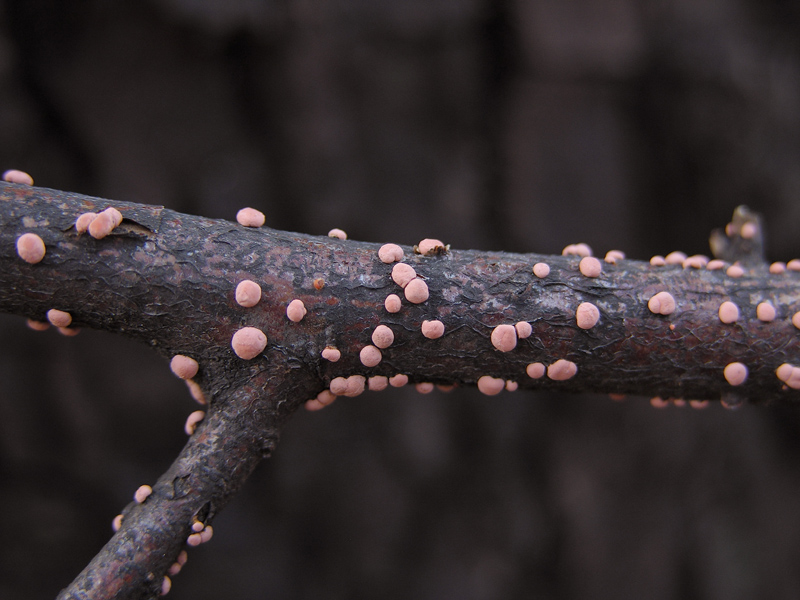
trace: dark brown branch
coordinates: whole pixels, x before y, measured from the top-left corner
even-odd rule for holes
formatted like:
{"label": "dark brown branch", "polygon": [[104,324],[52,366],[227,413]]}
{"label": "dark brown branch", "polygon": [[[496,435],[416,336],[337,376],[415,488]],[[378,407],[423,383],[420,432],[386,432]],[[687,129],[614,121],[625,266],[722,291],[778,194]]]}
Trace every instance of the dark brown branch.
{"label": "dark brown branch", "polygon": [[[201,364],[196,380],[210,402],[209,416],[145,503],[127,508],[122,528],[63,597],[153,597],[185,541],[194,518],[209,522],[264,454],[274,446],[280,427],[299,405],[326,389],[335,377],[407,375],[411,382],[473,385],[484,375],[518,383],[521,388],[625,393],[680,398],[797,402],[800,393],[775,377],[778,365],[797,362],[800,335],[791,320],[798,306],[800,275],[791,272],[773,276],[762,262],[750,260],[742,277],[732,277],[724,271],[652,265],[628,259],[605,264],[598,278],[581,274],[578,257],[529,255],[454,250],[433,256],[420,256],[406,246],[404,262],[413,266],[430,290],[429,300],[414,305],[405,300],[399,313],[388,313],[383,306],[388,293],[404,294],[390,276],[393,267],[378,260],[378,245],[243,227],[234,223],[184,215],[165,209],[105,200],[50,190],[3,184],[0,188],[0,310],[42,321],[51,307],[71,313],[74,326],[109,330],[143,341],[166,357],[183,353]],[[126,220],[101,241],[75,231],[76,216],[114,205]],[[253,360],[241,360],[231,349],[231,336],[243,326],[256,327],[268,335],[268,347]],[[358,356],[378,324],[390,326],[396,338],[375,367],[364,367]],[[495,326],[529,322],[533,334],[505,353],[489,341]],[[528,377],[526,367],[532,363],[552,364],[561,358],[577,365],[577,375],[563,381]],[[47,251],[43,262],[29,265],[16,254],[16,239],[28,231],[43,238]],[[247,309],[234,302],[235,286],[245,278],[259,282],[264,294],[259,305]],[[654,314],[647,306],[652,296],[666,290],[676,299],[677,309],[670,315]],[[600,322],[586,331],[576,325],[576,309],[584,301],[599,308]],[[732,361],[745,364],[750,374],[742,385],[732,386],[722,372]],[[423,320],[442,320],[446,332],[440,339],[428,339],[419,332]],[[286,319],[286,306],[294,299],[302,300],[309,313],[299,324]],[[717,312],[724,301],[735,302],[741,315],[735,323],[722,323]],[[756,305],[767,300],[777,308],[777,318],[769,323],[756,318]],[[320,358],[325,346],[338,347],[343,357],[336,363]],[[552,271],[542,279],[531,273],[536,262],[546,262]],[[758,254],[752,245],[744,251],[750,259]]]}

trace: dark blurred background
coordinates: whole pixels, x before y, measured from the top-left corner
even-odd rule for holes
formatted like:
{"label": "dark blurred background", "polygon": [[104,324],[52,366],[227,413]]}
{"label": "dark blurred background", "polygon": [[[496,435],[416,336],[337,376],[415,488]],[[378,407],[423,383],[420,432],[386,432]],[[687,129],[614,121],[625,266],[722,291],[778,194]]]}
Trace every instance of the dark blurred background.
{"label": "dark blurred background", "polygon": [[[0,168],[23,168],[41,185],[231,219],[243,205],[260,208],[272,227],[321,234],[340,226],[354,239],[411,243],[432,235],[455,247],[557,253],[568,243],[587,242],[601,255],[616,247],[639,259],[676,250],[707,253],[707,235],[743,203],[765,214],[771,261],[800,256],[800,4],[787,0],[407,0],[146,0],[5,0],[0,8]],[[294,416],[273,459],[264,463],[216,523],[213,542],[189,552],[189,563],[175,579],[170,598],[401,599],[633,598],[734,599],[800,597],[800,453],[797,410],[787,408],[652,409],[646,401],[522,393],[486,398],[468,389],[422,396],[406,389],[341,400],[321,412]],[[140,484],[154,482],[184,444],[183,420],[196,406],[163,359],[121,338],[86,330],[74,339],[27,330],[21,317],[0,318],[0,599],[53,598],[109,538],[111,521]]]}

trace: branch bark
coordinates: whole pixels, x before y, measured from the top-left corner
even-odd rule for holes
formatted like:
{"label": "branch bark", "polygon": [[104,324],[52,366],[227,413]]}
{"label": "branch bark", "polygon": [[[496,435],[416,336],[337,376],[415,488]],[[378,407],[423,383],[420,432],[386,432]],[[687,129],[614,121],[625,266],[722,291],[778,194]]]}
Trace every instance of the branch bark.
{"label": "branch bark", "polygon": [[[800,334],[792,321],[800,296],[800,275],[791,271],[773,275],[760,257],[759,237],[740,236],[740,226],[755,219],[741,212],[730,236],[715,241],[728,260],[742,260],[743,273],[668,265],[660,267],[632,260],[603,263],[597,277],[580,267],[581,257],[450,250],[425,257],[404,246],[404,261],[429,288],[429,298],[416,304],[403,299],[400,312],[388,313],[383,303],[389,294],[405,295],[403,289],[391,279],[393,265],[379,261],[377,244],[293,234],[181,214],[165,209],[13,184],[0,184],[0,310],[44,322],[50,308],[70,313],[73,327],[94,327],[143,341],[167,358],[180,354],[194,358],[201,366],[194,380],[210,404],[206,417],[171,468],[157,482],[149,499],[126,507],[121,528],[72,585],[61,593],[63,598],[152,598],[161,592],[165,574],[176,559],[197,521],[207,526],[256,465],[274,449],[282,425],[300,405],[351,375],[349,393],[357,393],[365,378],[407,375],[411,383],[479,385],[486,392],[499,385],[698,399],[724,399],[730,406],[742,402],[797,402],[799,382],[775,375],[779,365],[797,363]],[[118,208],[125,220],[101,240],[74,229],[79,214],[111,207]],[[265,332],[268,346],[250,361],[238,357],[231,348],[232,335],[244,326]],[[379,324],[391,328],[395,342],[380,351],[380,363],[367,367],[359,356]],[[44,240],[46,251],[43,261],[29,265],[15,251],[18,237],[33,232]],[[248,309],[234,300],[236,285],[246,278],[260,284],[262,301]],[[530,323],[531,335],[522,339],[512,332],[513,349],[491,339],[498,326]],[[659,292],[668,292],[675,301],[675,311],[660,315],[649,301]],[[590,302],[600,315],[596,325],[579,327],[578,306]],[[431,340],[420,332],[424,320],[441,320],[445,335]],[[541,378],[531,363],[549,367],[564,360],[578,369],[559,376],[555,367]],[[299,298],[309,313],[298,323],[287,318],[287,305]],[[746,380],[733,384],[724,367],[739,362],[747,368]],[[723,302],[735,303],[739,318],[726,324],[719,316]],[[774,321],[757,317],[757,305],[769,301],[778,313]],[[342,354],[336,363],[321,358],[323,349],[333,346]],[[537,262],[549,265],[549,274],[541,278],[531,271]]]}

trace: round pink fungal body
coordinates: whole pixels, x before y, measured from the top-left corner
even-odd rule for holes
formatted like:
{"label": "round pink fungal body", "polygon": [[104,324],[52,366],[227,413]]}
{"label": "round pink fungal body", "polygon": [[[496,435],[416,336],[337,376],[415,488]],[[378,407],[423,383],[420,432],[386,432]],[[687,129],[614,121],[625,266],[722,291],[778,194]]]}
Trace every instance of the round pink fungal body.
{"label": "round pink fungal body", "polygon": [[609,250],[605,256],[604,261],[610,264],[616,264],[618,260],[621,260],[625,258],[625,253],[621,251],[617,250]]}
{"label": "round pink fungal body", "polygon": [[204,420],[205,416],[205,412],[199,410],[191,413],[187,418],[184,429],[187,435],[191,436],[195,431],[198,424]]}
{"label": "round pink fungal body", "polygon": [[262,295],[262,291],[260,285],[254,281],[250,280],[242,280],[237,286],[235,292],[235,300],[240,306],[247,307],[252,307],[258,304]]}
{"label": "round pink fungal body", "polygon": [[33,233],[26,233],[17,238],[16,245],[17,254],[26,262],[30,264],[35,264],[41,262],[45,255],[46,251],[45,244],[41,237]]}
{"label": "round pink fungal body", "polygon": [[3,181],[10,183],[13,183],[31,186],[33,185],[33,178],[27,173],[23,171],[14,169],[10,169],[3,173]]}
{"label": "round pink fungal body", "polygon": [[384,376],[373,376],[368,379],[367,386],[370,391],[382,391],[386,389],[389,385],[389,381],[388,377]]}
{"label": "round pink fungal body", "polygon": [[791,320],[793,325],[797,328],[800,329],[800,312],[795,312],[797,313],[794,313]]}
{"label": "round pink fungal body", "polygon": [[236,355],[245,360],[250,360],[258,356],[267,347],[267,336],[260,330],[254,327],[243,327],[234,333],[231,342],[232,349]]}
{"label": "round pink fungal body", "polygon": [[576,311],[576,319],[578,327],[586,330],[590,329],[596,325],[600,318],[600,313],[598,308],[594,304],[587,302],[583,302],[578,307]]}
{"label": "round pink fungal body", "polygon": [[692,268],[699,269],[704,267],[708,264],[709,260],[708,256],[700,255],[695,255],[687,257],[683,262],[681,266],[685,269],[688,268]]}
{"label": "round pink fungal body", "polygon": [[662,291],[651,297],[648,303],[648,307],[651,312],[655,314],[668,315],[673,313],[676,308],[676,303],[673,296],[669,292]]}
{"label": "round pink fungal body", "polygon": [[742,225],[739,234],[743,239],[752,239],[757,234],[758,230],[758,226],[753,222],[747,222]]}
{"label": "round pink fungal body", "polygon": [[444,324],[438,320],[424,320],[421,326],[421,329],[423,336],[429,339],[436,339],[443,336],[445,329]]}
{"label": "round pink fungal body", "polygon": [[715,259],[710,261],[706,264],[706,270],[719,270],[725,267],[726,265],[725,261],[719,259]]}
{"label": "round pink fungal body", "polygon": [[307,313],[307,311],[302,301],[298,299],[293,299],[288,305],[286,310],[286,314],[289,320],[296,323],[301,321]]}
{"label": "round pink fungal body", "polygon": [[347,240],[347,235],[343,230],[338,228],[333,228],[328,233],[328,237],[344,240]]}
{"label": "round pink fungal body", "polygon": [[75,223],[75,228],[78,233],[83,233],[87,231],[89,226],[93,220],[97,217],[97,213],[91,212],[87,212],[78,216]]}
{"label": "round pink fungal body", "polygon": [[800,259],[791,259],[786,265],[786,269],[790,271],[800,271]]}
{"label": "round pink fungal body", "polygon": [[202,405],[208,404],[205,398],[202,390],[199,385],[195,381],[191,380],[185,380],[185,383],[193,399],[198,403]]}
{"label": "round pink fungal body", "polygon": [[557,381],[563,381],[572,378],[577,372],[577,365],[570,361],[564,359],[560,359],[547,367],[547,374],[550,379]]}
{"label": "round pink fungal body", "polygon": [[725,378],[731,386],[736,386],[741,385],[747,379],[748,373],[747,367],[743,364],[739,362],[732,362],[725,367],[723,373]]}
{"label": "round pink fungal body", "polygon": [[434,384],[429,382],[422,382],[424,383],[419,383],[415,385],[416,391],[421,394],[427,394],[431,393],[434,389]]}
{"label": "round pink fungal body", "polygon": [[771,274],[783,274],[786,270],[786,264],[782,262],[773,262],[768,269]]}
{"label": "round pink fungal body", "polygon": [[330,404],[336,399],[336,395],[331,392],[331,391],[326,389],[320,392],[315,399],[318,402],[324,406],[326,406]]}
{"label": "round pink fungal body", "polygon": [[327,346],[321,353],[322,358],[331,362],[337,362],[341,357],[341,352],[336,348],[331,346]]}
{"label": "round pink fungal body", "polygon": [[121,528],[123,519],[123,515],[121,514],[117,514],[112,521],[112,529],[115,533],[116,532]]}
{"label": "round pink fungal body", "polygon": [[529,377],[533,379],[538,379],[544,376],[546,369],[545,364],[537,362],[526,365],[526,372]]}
{"label": "round pink fungal body", "polygon": [[362,348],[360,352],[360,359],[363,365],[367,367],[373,367],[379,364],[382,359],[381,351],[376,347],[372,345],[367,345]]}
{"label": "round pink fungal body", "polygon": [[71,324],[72,320],[70,313],[63,311],[55,309],[50,309],[47,313],[47,318],[49,322],[53,325],[57,327],[67,327]]}
{"label": "round pink fungal body", "polygon": [[403,249],[397,244],[390,243],[382,245],[378,252],[379,259],[384,263],[389,264],[402,260],[404,253]]}
{"label": "round pink fungal body", "polygon": [[722,323],[729,324],[736,322],[740,315],[737,305],[730,301],[726,301],[721,304],[718,312],[719,318]]}
{"label": "round pink fungal body", "polygon": [[256,228],[261,227],[266,223],[266,218],[264,213],[256,209],[249,207],[245,207],[238,211],[236,217],[237,222],[243,226]]}
{"label": "round pink fungal body", "polygon": [[395,294],[391,294],[386,297],[384,303],[385,309],[390,313],[396,313],[400,311],[402,305],[400,297]]}
{"label": "round pink fungal body", "polygon": [[335,377],[330,383],[329,388],[331,393],[338,396],[343,395],[347,392],[347,379],[344,377]]}
{"label": "round pink fungal body", "polygon": [[366,384],[366,377],[359,375],[351,375],[346,380],[346,390],[344,395],[348,397],[355,397],[364,392]]}
{"label": "round pink fungal body", "polygon": [[505,382],[505,389],[510,392],[517,391],[519,384],[515,381],[514,381],[509,380]]}
{"label": "round pink fungal body", "polygon": [[419,242],[417,246],[419,253],[425,256],[429,256],[444,251],[445,247],[444,243],[437,239],[426,238]]}
{"label": "round pink fungal body", "polygon": [[777,314],[775,307],[769,302],[765,301],[758,304],[756,310],[756,314],[758,319],[763,322],[771,322],[776,318]]}
{"label": "round pink fungal body", "polygon": [[651,257],[650,262],[649,260],[651,266],[662,266],[666,265],[666,261],[664,257],[659,255],[654,255],[656,256]]}
{"label": "round pink fungal body", "polygon": [[394,333],[387,325],[378,325],[373,332],[371,338],[375,347],[382,349],[388,348],[394,341]]}
{"label": "round pink fungal body", "polygon": [[666,255],[665,259],[665,263],[669,265],[678,264],[682,264],[686,260],[687,256],[686,254],[680,251],[674,251]]}
{"label": "round pink fungal body", "polygon": [[419,304],[425,302],[429,297],[429,290],[427,284],[421,279],[414,279],[405,286],[404,293],[406,299],[413,304]]}
{"label": "round pink fungal body", "polygon": [[407,375],[403,374],[398,374],[389,378],[389,384],[393,387],[402,387],[407,384],[409,379]]}
{"label": "round pink fungal body", "polygon": [[103,239],[111,233],[115,227],[115,216],[111,213],[107,211],[101,211],[89,224],[88,231],[91,236],[96,239]]}
{"label": "round pink fungal body", "polygon": [[584,276],[594,278],[598,277],[602,271],[602,265],[601,261],[594,257],[588,256],[583,258],[582,258],[579,264],[579,270]]}
{"label": "round pink fungal body", "polygon": [[404,288],[412,281],[416,278],[416,272],[412,266],[405,263],[398,263],[392,268],[391,278],[395,283]]}
{"label": "round pink fungal body", "polygon": [[480,392],[490,396],[499,394],[505,387],[505,381],[500,378],[496,378],[486,375],[484,375],[477,380],[477,386]]}
{"label": "round pink fungal body", "polygon": [[532,327],[530,323],[526,321],[519,321],[514,325],[517,335],[518,339],[526,339],[532,335]]}
{"label": "round pink fungal body", "polygon": [[550,272],[550,268],[548,264],[543,262],[539,262],[534,265],[532,270],[535,276],[539,278],[544,278],[548,276]]}
{"label": "round pink fungal body", "polygon": [[165,596],[170,592],[172,583],[170,577],[164,575],[162,582],[160,593],[161,596]]}
{"label": "round pink fungal body", "polygon": [[135,502],[140,504],[144,502],[152,493],[152,488],[148,485],[142,485],[135,491],[134,498]]}
{"label": "round pink fungal body", "polygon": [[99,214],[107,213],[111,218],[112,222],[115,227],[119,226],[123,220],[123,216],[119,210],[113,207],[108,207],[103,211]]}
{"label": "round pink fungal body", "polygon": [[80,333],[80,328],[76,328],[58,327],[57,329],[58,333],[64,336],[69,337],[74,337]]}
{"label": "round pink fungal body", "polygon": [[587,244],[583,243],[576,244],[571,244],[565,247],[562,251],[562,255],[565,256],[572,255],[586,257],[592,255],[592,250]]}
{"label": "round pink fungal body", "polygon": [[35,331],[45,331],[50,327],[50,323],[46,322],[39,321],[31,319],[27,319],[26,323],[29,328]]}
{"label": "round pink fungal body", "polygon": [[185,355],[174,355],[170,362],[170,368],[175,375],[182,379],[192,379],[197,373],[199,369],[199,365],[197,361]]}
{"label": "round pink fungal body", "polygon": [[511,325],[503,324],[495,327],[491,334],[491,342],[495,348],[503,352],[508,352],[513,350],[517,344],[517,335],[516,328]]}
{"label": "round pink fungal body", "polygon": [[726,270],[726,274],[730,277],[734,278],[738,278],[744,275],[744,269],[739,265],[733,264]]}

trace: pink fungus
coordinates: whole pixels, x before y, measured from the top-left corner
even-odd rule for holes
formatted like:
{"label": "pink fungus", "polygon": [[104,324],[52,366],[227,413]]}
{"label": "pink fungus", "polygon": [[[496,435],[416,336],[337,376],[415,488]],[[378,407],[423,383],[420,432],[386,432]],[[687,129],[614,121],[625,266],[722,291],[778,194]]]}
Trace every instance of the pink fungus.
{"label": "pink fungus", "polygon": [[709,262],[709,257],[702,255],[694,255],[688,257],[683,261],[682,266],[684,269],[688,268],[692,268],[699,269],[705,267]]}
{"label": "pink fungus", "polygon": [[491,341],[494,347],[503,352],[508,352],[513,350],[517,344],[517,335],[516,328],[512,325],[503,324],[495,327],[491,334]]}
{"label": "pink fungus", "polygon": [[205,412],[199,410],[197,411],[193,411],[187,418],[184,429],[187,435],[191,436],[195,431],[198,424],[204,420],[205,416]]}
{"label": "pink fungus", "polygon": [[519,339],[524,339],[530,337],[532,334],[532,327],[530,323],[526,321],[518,321],[514,326],[516,330],[517,335]]}
{"label": "pink fungus", "polygon": [[771,322],[777,317],[777,313],[775,308],[770,302],[766,301],[758,304],[756,310],[756,314],[758,319],[763,322]]}
{"label": "pink fungus", "polygon": [[696,409],[698,410],[707,408],[709,404],[708,400],[690,400],[689,403],[691,407],[691,408]]}
{"label": "pink fungus", "polygon": [[579,264],[579,270],[584,276],[594,278],[599,276],[602,271],[602,265],[601,261],[594,257],[588,256],[583,258],[582,258]]}
{"label": "pink fungus", "polygon": [[544,376],[546,369],[545,365],[539,362],[527,364],[526,372],[529,377],[533,379],[538,379]]}
{"label": "pink fungus", "polygon": [[235,300],[240,306],[247,307],[252,307],[258,304],[262,295],[262,291],[260,285],[254,281],[250,280],[242,280],[237,286],[235,292]]}
{"label": "pink fungus", "polygon": [[202,536],[198,533],[191,533],[186,540],[186,544],[191,547],[199,546],[202,542]]}
{"label": "pink fungus", "polygon": [[429,256],[442,253],[446,250],[444,243],[437,239],[426,238],[419,242],[416,249],[421,254],[425,256]]}
{"label": "pink fungus", "polygon": [[662,291],[651,297],[648,303],[648,307],[651,312],[655,314],[668,315],[673,313],[676,308],[676,303],[673,296],[669,293],[665,291]]}
{"label": "pink fungus", "polygon": [[550,268],[548,264],[543,262],[539,262],[534,265],[532,270],[535,276],[539,278],[544,278],[548,276],[550,272]]}
{"label": "pink fungus", "polygon": [[787,270],[794,271],[800,271],[800,259],[791,259],[786,265]]}
{"label": "pink fungus", "polygon": [[104,210],[98,214],[96,218],[91,221],[88,227],[88,231],[91,236],[96,239],[103,239],[111,233],[115,227],[115,215],[107,210]]}
{"label": "pink fungus", "polygon": [[718,312],[720,321],[726,324],[730,324],[736,322],[740,315],[738,306],[729,300],[721,304]]}
{"label": "pink fungus", "polygon": [[258,356],[267,347],[267,336],[260,330],[254,327],[243,327],[234,334],[231,341],[232,348],[236,355],[245,360],[250,360]]}
{"label": "pink fungus", "polygon": [[338,228],[333,228],[328,233],[328,237],[344,240],[348,239],[347,238],[347,234],[343,230]]}
{"label": "pink fungus", "polygon": [[609,393],[609,398],[614,401],[617,402],[621,402],[625,400],[626,399],[626,395],[625,394],[617,393]]}
{"label": "pink fungus", "polygon": [[382,391],[386,389],[389,385],[389,381],[388,377],[384,376],[373,376],[368,379],[367,383],[369,391]]}
{"label": "pink fungus", "polygon": [[419,304],[425,302],[429,297],[429,290],[427,284],[421,279],[414,279],[405,286],[404,293],[406,299],[413,304]]}
{"label": "pink fungus", "polygon": [[783,274],[786,270],[786,264],[782,262],[773,262],[768,269],[771,274]]}
{"label": "pink fungus", "polygon": [[97,217],[97,213],[91,212],[87,212],[80,215],[76,220],[75,224],[75,228],[78,233],[83,233],[87,231],[90,224]]}
{"label": "pink fungus", "polygon": [[323,279],[321,278],[317,278],[313,280],[313,286],[317,291],[321,290],[325,287],[325,283]]}
{"label": "pink fungus", "polygon": [[660,397],[656,396],[651,398],[650,401],[651,406],[655,408],[662,409],[668,407],[670,403],[669,400],[664,399]]}
{"label": "pink fungus", "polygon": [[416,273],[413,267],[405,263],[397,263],[392,270],[391,277],[394,282],[404,288],[413,280],[416,278]]}
{"label": "pink fungus", "polygon": [[343,395],[347,392],[347,379],[344,377],[335,377],[330,383],[329,387],[331,393],[338,396]]}
{"label": "pink fungus", "polygon": [[787,363],[784,363],[776,369],[776,374],[779,380],[783,381],[787,386],[793,389],[800,389],[800,368]]}
{"label": "pink fungus", "polygon": [[148,485],[142,485],[135,491],[134,498],[135,502],[140,504],[144,502],[152,493],[152,488]]}
{"label": "pink fungus", "polygon": [[32,264],[38,263],[44,258],[46,251],[45,244],[41,237],[33,233],[25,233],[18,238],[16,242],[16,247],[18,255],[26,262]]}
{"label": "pink fungus", "polygon": [[478,379],[477,384],[479,391],[486,395],[490,395],[491,396],[499,394],[505,387],[505,381],[500,378],[496,378],[486,375],[484,375]]}
{"label": "pink fungus", "polygon": [[452,391],[456,387],[455,384],[436,384],[436,388],[440,391],[444,393],[448,393]]}
{"label": "pink fungus", "polygon": [[331,392],[331,391],[326,389],[321,391],[317,396],[315,400],[324,406],[326,406],[330,404],[336,399],[336,395]]}
{"label": "pink fungus", "polygon": [[202,531],[205,527],[205,526],[202,522],[198,521],[194,521],[191,527],[192,531],[198,533]]}
{"label": "pink fungus", "polygon": [[119,210],[113,207],[110,207],[101,212],[100,214],[106,213],[111,216],[114,227],[118,227],[123,221],[123,216]]}
{"label": "pink fungus", "polygon": [[264,213],[254,208],[247,207],[237,211],[236,219],[239,224],[243,226],[256,228],[261,227],[265,224],[266,218]]}
{"label": "pink fungus", "polygon": [[206,543],[212,539],[213,535],[213,526],[208,525],[200,532],[201,538],[201,543]]}
{"label": "pink fungus", "polygon": [[740,265],[734,264],[729,267],[726,271],[726,273],[729,277],[736,278],[741,277],[744,273],[744,269]]}
{"label": "pink fungus", "polygon": [[327,346],[321,353],[322,358],[331,362],[336,362],[340,360],[341,356],[341,352],[336,348],[332,346]]}
{"label": "pink fungus", "polygon": [[33,179],[28,173],[18,170],[12,169],[4,172],[2,177],[4,182],[33,186]]}
{"label": "pink fungus", "polygon": [[384,263],[389,264],[396,262],[401,261],[404,255],[403,249],[397,244],[390,243],[382,245],[378,252],[379,259]]}
{"label": "pink fungus", "polygon": [[429,382],[422,382],[424,383],[419,383],[415,385],[416,391],[421,394],[427,394],[431,393],[434,389],[434,384]]}
{"label": "pink fungus", "polygon": [[743,363],[737,362],[732,362],[725,367],[723,373],[725,378],[730,385],[735,386],[741,385],[747,379],[748,373],[748,369]]}
{"label": "pink fungus", "polygon": [[719,259],[715,259],[710,261],[706,264],[706,270],[719,270],[725,267],[727,263],[724,261]]}
{"label": "pink fungus", "polygon": [[67,327],[71,324],[72,320],[70,313],[63,311],[55,309],[50,309],[47,313],[47,318],[49,322],[53,325],[57,327]]}
{"label": "pink fungus", "polygon": [[381,351],[376,347],[372,345],[367,345],[362,348],[359,355],[363,365],[367,367],[373,367],[379,364],[382,359]]}
{"label": "pink fungus", "polygon": [[31,319],[27,319],[26,323],[29,328],[35,331],[43,331],[47,330],[50,326],[50,324],[46,322],[39,321]]}
{"label": "pink fungus", "polygon": [[687,256],[686,254],[680,251],[674,251],[666,255],[665,260],[666,264],[671,265],[678,264],[682,264],[686,260]]}
{"label": "pink fungus", "polygon": [[348,397],[354,397],[359,395],[364,392],[366,384],[366,377],[359,375],[350,375],[346,381],[346,390],[344,395]]}
{"label": "pink fungus", "polygon": [[170,577],[164,575],[162,582],[160,593],[161,596],[165,596],[170,592],[172,583]]}
{"label": "pink fungus", "polygon": [[202,390],[199,385],[195,381],[191,380],[185,380],[186,385],[193,399],[198,403],[202,405],[207,404],[204,394]]}
{"label": "pink fungus", "polygon": [[407,384],[409,379],[407,375],[402,374],[398,374],[389,378],[389,384],[393,387],[402,387]]}
{"label": "pink fungus", "polygon": [[58,333],[64,336],[69,337],[74,337],[80,333],[80,328],[76,328],[58,327],[57,329]]}
{"label": "pink fungus", "polygon": [[666,265],[666,262],[664,257],[659,255],[654,255],[656,256],[651,257],[650,262],[649,260],[651,266],[662,266]]}
{"label": "pink fungus", "polygon": [[505,382],[505,389],[510,392],[517,391],[518,387],[518,382],[509,380]]}
{"label": "pink fungus", "polygon": [[395,294],[391,294],[386,297],[384,304],[386,310],[390,313],[396,313],[400,311],[401,307],[401,299]]}
{"label": "pink fungus", "polygon": [[562,255],[565,256],[571,255],[585,257],[592,255],[592,250],[587,244],[583,243],[576,244],[571,244],[565,247],[562,251]]}
{"label": "pink fungus", "polygon": [[604,261],[610,264],[616,264],[618,260],[621,260],[625,258],[625,253],[621,251],[617,250],[609,250],[605,256]]}
{"label": "pink fungus", "polygon": [[394,333],[387,325],[378,325],[373,332],[371,338],[375,347],[382,349],[388,348],[394,341]]}
{"label": "pink fungus", "polygon": [[739,233],[742,238],[747,239],[751,239],[755,237],[758,231],[758,227],[755,223],[751,222],[747,222],[743,224]]}
{"label": "pink fungus", "polygon": [[445,329],[444,324],[438,320],[424,320],[421,326],[421,329],[423,336],[429,339],[436,339],[443,336]]}
{"label": "pink fungus", "polygon": [[578,307],[576,311],[576,319],[578,327],[586,330],[590,329],[596,325],[600,318],[600,313],[598,308],[594,304],[587,302],[583,302]]}
{"label": "pink fungus", "polygon": [[115,533],[116,532],[121,528],[123,519],[123,515],[121,514],[117,514],[112,521],[112,529]]}
{"label": "pink fungus", "polygon": [[289,320],[296,323],[301,321],[307,313],[307,311],[302,301],[298,299],[293,299],[288,305],[286,310],[286,314]]}
{"label": "pink fungus", "polygon": [[197,373],[199,369],[199,365],[197,361],[187,356],[181,355],[176,355],[171,359],[170,366],[173,373],[181,379],[192,379]]}
{"label": "pink fungus", "polygon": [[797,313],[794,313],[791,320],[793,325],[797,328],[800,329],[800,312],[795,312]]}
{"label": "pink fungus", "polygon": [[547,376],[554,381],[563,381],[572,378],[577,372],[577,365],[573,362],[564,359],[560,359],[547,367]]}
{"label": "pink fungus", "polygon": [[307,400],[304,404],[304,406],[307,411],[316,411],[320,410],[326,406],[320,402],[317,398]]}

